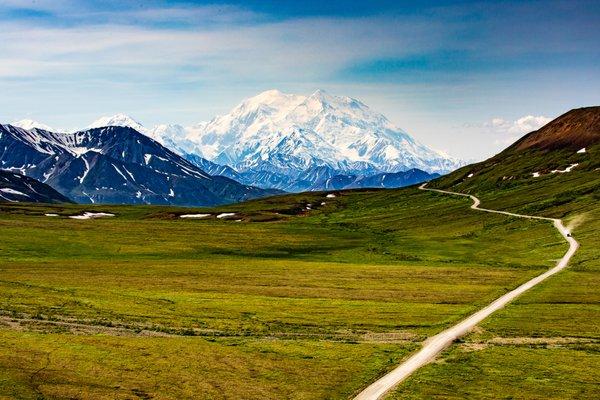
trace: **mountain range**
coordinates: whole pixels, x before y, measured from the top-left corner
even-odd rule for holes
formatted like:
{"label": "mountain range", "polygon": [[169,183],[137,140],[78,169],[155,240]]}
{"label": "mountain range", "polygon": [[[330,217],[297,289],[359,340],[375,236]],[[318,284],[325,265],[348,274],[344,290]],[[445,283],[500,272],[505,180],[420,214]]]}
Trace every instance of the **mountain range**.
{"label": "mountain range", "polygon": [[0,125],[0,146],[5,147],[0,158],[1,168],[19,172],[48,184],[76,202],[139,203],[195,205],[208,205],[239,201],[276,193],[280,190],[292,192],[370,187],[394,188],[427,181],[460,166],[462,162],[421,144],[386,118],[358,100],[349,97],[335,96],[319,90],[308,96],[282,93],[276,90],[269,90],[242,102],[229,113],[189,127],[178,125],[158,125],[150,129],[125,114],[99,118],[81,131],[56,133],[47,125],[30,120],[22,120],[9,125]]}
{"label": "mountain range", "polygon": [[448,173],[464,163],[420,143],[392,123],[383,115],[374,111],[358,100],[348,97],[331,95],[319,89],[309,96],[286,94],[276,90],[269,90],[242,102],[227,114],[216,117],[209,121],[186,127],[179,125],[158,125],[150,129],[124,114],[100,118],[87,128],[112,125],[130,127],[151,137],[213,175],[223,175],[249,185],[295,192],[299,191],[324,189],[326,181],[336,176],[359,177],[358,182],[369,182],[363,179],[384,173],[399,173],[417,168],[428,173]]}

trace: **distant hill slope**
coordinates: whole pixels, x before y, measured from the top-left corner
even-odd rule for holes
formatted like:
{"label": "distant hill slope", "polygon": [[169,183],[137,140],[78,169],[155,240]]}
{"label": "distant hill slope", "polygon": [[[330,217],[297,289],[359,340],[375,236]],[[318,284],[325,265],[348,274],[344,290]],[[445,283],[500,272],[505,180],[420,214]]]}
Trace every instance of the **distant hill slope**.
{"label": "distant hill slope", "polygon": [[[431,182],[429,187],[448,188],[466,192],[500,190],[522,185],[542,185],[555,178],[584,173],[595,179],[600,173],[600,107],[596,106],[571,110],[557,118],[538,130],[528,134],[500,153],[482,162],[469,165]],[[569,190],[568,183],[563,189]]]}
{"label": "distant hill slope", "polygon": [[106,127],[71,133],[55,133],[39,129],[28,130],[9,125],[0,125],[0,167],[38,179],[80,203],[149,204],[191,205],[196,206],[232,203],[277,193],[242,184],[223,176],[211,176],[195,165],[169,150],[154,140],[128,127]]}
{"label": "distant hill slope", "polygon": [[589,107],[574,109],[562,115],[536,131],[529,133],[508,148],[507,151],[520,151],[528,149],[550,150],[563,149],[577,150],[600,143],[600,106]]}
{"label": "distant hill slope", "polygon": [[431,180],[439,176],[439,174],[431,174],[415,168],[407,171],[392,173],[382,173],[370,176],[336,175],[318,182],[309,188],[314,191],[321,190],[338,190],[347,189],[370,188],[399,188]]}
{"label": "distant hill slope", "polygon": [[49,186],[29,177],[8,171],[0,170],[0,202],[29,202],[52,203],[68,203],[72,201],[67,198]]}

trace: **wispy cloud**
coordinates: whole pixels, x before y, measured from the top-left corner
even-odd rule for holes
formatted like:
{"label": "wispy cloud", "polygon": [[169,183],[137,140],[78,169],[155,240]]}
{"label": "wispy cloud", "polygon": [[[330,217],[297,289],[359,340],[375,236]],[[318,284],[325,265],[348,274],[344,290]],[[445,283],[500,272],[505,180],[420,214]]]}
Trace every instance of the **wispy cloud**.
{"label": "wispy cloud", "polygon": [[490,132],[496,136],[494,143],[504,145],[512,143],[525,134],[537,130],[552,120],[553,119],[545,116],[538,116],[528,115],[514,120],[508,120],[501,118],[495,118],[483,124],[483,128]]}
{"label": "wispy cloud", "polygon": [[[372,58],[409,55],[435,49],[444,34],[442,27],[415,21],[400,21],[395,18],[340,19],[310,18],[277,22],[265,22],[249,25],[188,29],[152,28],[141,26],[106,24],[70,27],[47,27],[33,26],[22,23],[6,23],[0,33],[0,63],[4,64],[0,77],[36,76],[59,73],[62,65],[65,74],[86,73],[91,68],[115,68],[119,70],[125,66],[140,68],[169,67],[188,69],[192,66],[206,79],[229,76],[235,79],[255,79],[259,78],[301,80],[329,77],[349,63]],[[142,14],[154,13],[156,10],[145,10]],[[21,65],[31,65],[36,67],[23,69]],[[227,19],[222,13],[220,18]]]}

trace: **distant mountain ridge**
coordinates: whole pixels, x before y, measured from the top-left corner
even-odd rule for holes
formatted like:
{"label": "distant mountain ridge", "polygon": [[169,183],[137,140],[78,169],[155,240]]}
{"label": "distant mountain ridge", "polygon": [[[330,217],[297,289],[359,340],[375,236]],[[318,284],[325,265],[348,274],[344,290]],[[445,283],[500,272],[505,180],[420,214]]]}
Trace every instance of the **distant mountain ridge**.
{"label": "distant mountain ridge", "polygon": [[131,128],[115,126],[91,129],[73,133],[55,133],[39,129],[28,130],[10,125],[0,125],[0,168],[32,177],[51,186],[75,201],[83,203],[118,203],[196,205],[212,205],[236,202],[277,193],[242,184],[222,176],[211,176],[192,163],[169,150],[154,140]]}

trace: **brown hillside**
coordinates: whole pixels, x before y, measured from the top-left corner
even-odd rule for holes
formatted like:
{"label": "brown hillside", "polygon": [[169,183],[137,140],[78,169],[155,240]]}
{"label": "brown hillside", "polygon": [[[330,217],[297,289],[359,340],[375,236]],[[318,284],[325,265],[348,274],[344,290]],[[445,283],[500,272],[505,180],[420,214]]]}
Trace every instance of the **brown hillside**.
{"label": "brown hillside", "polygon": [[541,128],[526,135],[507,149],[515,151],[530,149],[553,150],[565,148],[569,148],[575,150],[591,146],[600,142],[600,106],[594,106],[584,108],[574,109],[560,116]]}

